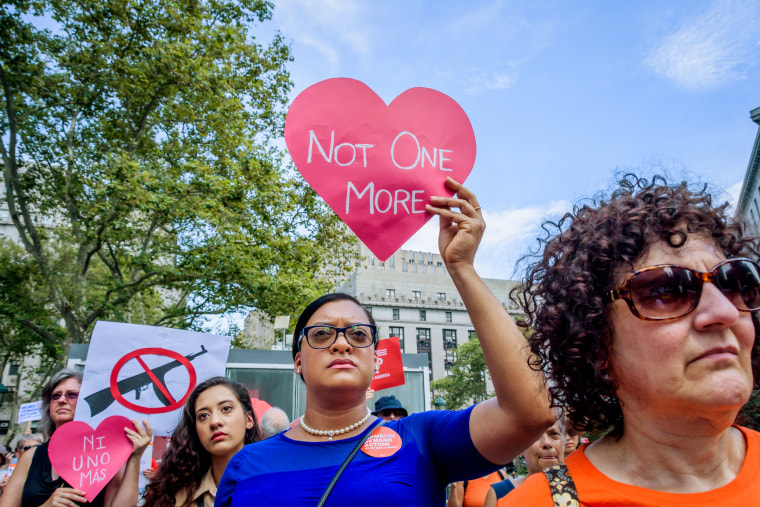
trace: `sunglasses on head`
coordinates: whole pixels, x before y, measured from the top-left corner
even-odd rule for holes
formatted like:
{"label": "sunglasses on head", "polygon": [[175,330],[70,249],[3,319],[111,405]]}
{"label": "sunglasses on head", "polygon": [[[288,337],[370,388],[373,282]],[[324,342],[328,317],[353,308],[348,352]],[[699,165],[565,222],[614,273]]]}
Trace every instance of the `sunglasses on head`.
{"label": "sunglasses on head", "polygon": [[711,272],[701,272],[687,267],[675,265],[659,265],[651,266],[635,271],[627,276],[621,287],[606,294],[607,303],[621,298],[626,301],[631,311],[636,317],[646,320],[668,320],[682,317],[693,311],[698,306],[704,282],[712,282],[721,292],[739,311],[760,311],[760,268],[754,261],[744,258],[737,258],[720,262]]}

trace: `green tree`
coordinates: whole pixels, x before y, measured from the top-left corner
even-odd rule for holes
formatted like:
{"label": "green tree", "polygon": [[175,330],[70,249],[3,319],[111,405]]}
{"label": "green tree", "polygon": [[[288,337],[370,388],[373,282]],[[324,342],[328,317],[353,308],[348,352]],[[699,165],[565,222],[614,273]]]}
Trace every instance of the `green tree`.
{"label": "green tree", "polygon": [[473,338],[459,346],[456,350],[456,363],[452,369],[451,375],[435,381],[431,383],[432,390],[446,400],[448,409],[460,409],[470,404],[488,399],[487,385],[486,381],[487,369],[480,342]]}
{"label": "green tree", "polygon": [[19,354],[41,345],[47,354],[66,357],[71,343],[86,342],[95,322],[103,319],[190,328],[202,327],[205,316],[255,307],[270,314],[294,314],[308,299],[326,290],[349,267],[352,240],[340,222],[286,163],[276,141],[281,135],[286,99],[291,83],[285,66],[292,56],[279,33],[266,45],[255,40],[254,28],[272,16],[272,3],[259,0],[110,0],[9,1],[0,6],[0,84],[2,88],[0,151],[3,160],[4,202],[19,236],[20,252],[4,243],[8,265],[2,266],[3,288],[10,287],[0,306],[2,338]]}

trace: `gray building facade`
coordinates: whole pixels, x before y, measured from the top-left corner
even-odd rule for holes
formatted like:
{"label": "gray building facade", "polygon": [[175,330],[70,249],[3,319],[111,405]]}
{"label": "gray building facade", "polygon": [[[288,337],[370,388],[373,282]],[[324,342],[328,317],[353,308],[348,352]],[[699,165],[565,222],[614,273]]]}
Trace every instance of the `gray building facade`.
{"label": "gray building facade", "polygon": [[[371,311],[378,326],[381,338],[397,336],[401,342],[402,353],[415,354],[426,354],[432,381],[448,376],[456,361],[456,350],[459,345],[476,335],[465,307],[446,270],[440,255],[426,252],[399,250],[385,262],[380,262],[364,245],[360,243],[361,264],[337,290],[354,296]],[[520,283],[507,280],[485,279],[485,283],[514,318],[522,315],[517,305],[510,301],[509,292]]]}

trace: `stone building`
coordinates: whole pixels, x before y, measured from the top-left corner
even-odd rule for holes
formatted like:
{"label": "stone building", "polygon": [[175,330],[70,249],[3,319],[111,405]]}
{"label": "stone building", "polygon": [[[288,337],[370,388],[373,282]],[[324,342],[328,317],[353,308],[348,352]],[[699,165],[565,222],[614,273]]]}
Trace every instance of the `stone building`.
{"label": "stone building", "polygon": [[[381,337],[398,336],[403,352],[411,354],[418,353],[427,354],[431,380],[436,380],[449,374],[456,361],[456,350],[458,345],[475,336],[475,332],[463,303],[447,272],[440,254],[403,250],[399,250],[385,262],[379,262],[365,246],[360,244],[360,254],[364,261],[337,290],[353,295],[370,310],[378,326]],[[511,302],[508,294],[519,282],[506,280],[486,279],[485,283],[514,318],[522,315],[517,305]]]}

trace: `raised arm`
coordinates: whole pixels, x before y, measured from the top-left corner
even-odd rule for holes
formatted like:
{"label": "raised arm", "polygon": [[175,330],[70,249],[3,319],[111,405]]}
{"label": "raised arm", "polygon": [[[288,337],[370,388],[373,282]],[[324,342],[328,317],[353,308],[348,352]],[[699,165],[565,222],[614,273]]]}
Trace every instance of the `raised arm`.
{"label": "raised arm", "polygon": [[494,385],[496,397],[479,404],[473,409],[469,425],[471,437],[475,446],[484,457],[497,464],[507,463],[536,440],[545,429],[554,422],[555,414],[550,408],[549,398],[543,375],[528,366],[529,353],[526,341],[513,320],[476,272],[474,266],[474,256],[482,237],[485,226],[477,200],[471,192],[451,178],[447,178],[446,185],[457,193],[455,197],[432,197],[426,211],[440,216],[439,248],[450,275],[466,307],[483,350],[485,360]]}
{"label": "raised arm", "polygon": [[109,483],[107,487],[104,505],[108,507],[134,507],[138,502],[138,490],[139,468],[141,457],[152,438],[152,431],[148,422],[143,419],[142,425],[136,420],[132,420],[134,428],[124,427],[125,433],[133,444],[133,451],[125,464]]}

